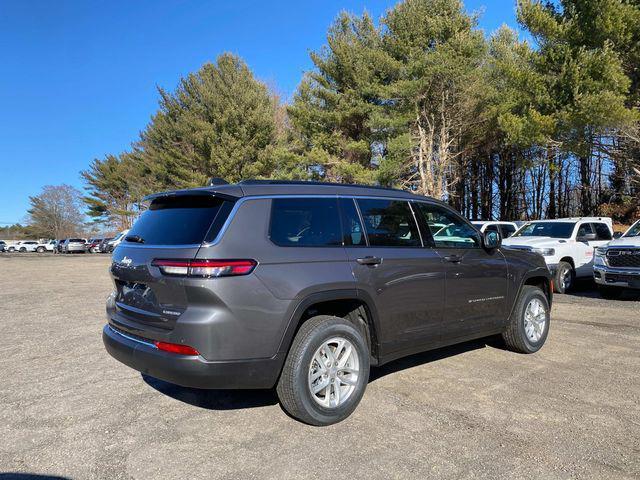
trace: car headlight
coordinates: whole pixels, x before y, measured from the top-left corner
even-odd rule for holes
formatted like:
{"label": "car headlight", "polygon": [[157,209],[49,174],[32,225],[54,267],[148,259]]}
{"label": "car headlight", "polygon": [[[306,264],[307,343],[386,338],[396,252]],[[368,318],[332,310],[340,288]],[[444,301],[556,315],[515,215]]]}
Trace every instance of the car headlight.
{"label": "car headlight", "polygon": [[533,248],[532,251],[540,254],[544,256],[551,256],[555,255],[555,249],[551,248]]}
{"label": "car headlight", "polygon": [[595,255],[601,257],[607,256],[606,255],[607,249],[602,247],[597,247],[595,250]]}

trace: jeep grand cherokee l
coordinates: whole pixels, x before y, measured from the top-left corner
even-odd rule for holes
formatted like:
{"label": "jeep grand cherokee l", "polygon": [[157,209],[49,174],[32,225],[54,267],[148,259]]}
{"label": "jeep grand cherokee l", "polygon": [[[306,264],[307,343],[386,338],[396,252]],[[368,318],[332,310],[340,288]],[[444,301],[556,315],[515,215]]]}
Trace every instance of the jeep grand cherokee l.
{"label": "jeep grand cherokee l", "polygon": [[[303,182],[248,181],[237,184],[161,193],[148,197],[150,205],[114,252],[110,270],[115,288],[107,301],[107,323],[102,332],[107,351],[119,361],[150,376],[184,386],[202,388],[271,388],[275,386],[281,403],[292,416],[313,425],[327,425],[343,420],[357,407],[368,381],[370,365],[380,365],[409,354],[499,333],[509,348],[521,353],[534,353],[542,347],[549,331],[552,291],[549,272],[541,255],[525,251],[503,250],[498,232],[480,233],[444,203],[395,189]],[[444,234],[438,225],[450,226]]]}

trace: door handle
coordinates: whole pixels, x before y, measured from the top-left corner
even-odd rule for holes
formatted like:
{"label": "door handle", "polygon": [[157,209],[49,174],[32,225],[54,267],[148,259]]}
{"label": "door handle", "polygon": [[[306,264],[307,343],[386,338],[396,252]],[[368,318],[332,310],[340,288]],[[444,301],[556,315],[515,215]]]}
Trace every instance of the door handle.
{"label": "door handle", "polygon": [[382,258],[371,256],[364,256],[366,257],[358,258],[356,259],[357,263],[361,264],[362,265],[367,265],[374,266],[382,263]]}
{"label": "door handle", "polygon": [[462,261],[462,257],[458,255],[452,254],[454,255],[448,255],[444,257],[445,260],[452,263],[459,263]]}

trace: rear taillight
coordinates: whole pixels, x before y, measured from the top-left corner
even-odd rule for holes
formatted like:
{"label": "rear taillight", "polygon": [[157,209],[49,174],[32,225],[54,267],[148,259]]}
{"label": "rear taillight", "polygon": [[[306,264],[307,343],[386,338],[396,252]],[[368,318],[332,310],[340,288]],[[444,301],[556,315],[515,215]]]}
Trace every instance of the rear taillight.
{"label": "rear taillight", "polygon": [[177,276],[210,277],[239,276],[250,274],[258,263],[252,260],[180,260],[154,259],[152,265],[158,267],[163,274]]}
{"label": "rear taillight", "polygon": [[196,356],[200,354],[196,349],[190,346],[186,345],[176,344],[165,342],[158,341],[154,341],[154,345],[160,350],[172,353],[183,355],[194,355]]}

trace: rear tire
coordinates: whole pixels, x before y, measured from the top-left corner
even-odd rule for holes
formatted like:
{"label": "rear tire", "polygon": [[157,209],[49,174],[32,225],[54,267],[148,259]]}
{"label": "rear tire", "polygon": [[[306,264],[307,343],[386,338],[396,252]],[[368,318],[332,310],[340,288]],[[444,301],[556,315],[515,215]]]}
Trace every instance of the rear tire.
{"label": "rear tire", "polygon": [[624,288],[622,287],[609,286],[603,285],[599,285],[598,288],[599,293],[602,298],[610,300],[614,300],[619,299],[623,292],[624,292]]}
{"label": "rear tire", "polygon": [[575,273],[573,268],[571,264],[567,262],[561,261],[558,265],[555,273],[554,282],[554,290],[556,293],[563,294],[571,290],[574,284],[575,278]]}
{"label": "rear tire", "polygon": [[363,396],[369,377],[369,351],[365,340],[360,332],[353,324],[342,318],[324,315],[320,315],[307,320],[301,327],[294,339],[283,368],[276,390],[282,406],[292,417],[311,425],[320,426],[330,425],[342,421],[354,411]]}
{"label": "rear tire", "polygon": [[37,253],[43,253],[45,252],[45,248],[43,247],[38,247],[36,250]]}
{"label": "rear tire", "polygon": [[544,344],[548,335],[550,323],[550,310],[547,297],[540,288],[526,284],[521,291],[506,329],[501,335],[508,349],[516,352],[529,354],[537,352]]}
{"label": "rear tire", "polygon": [[24,253],[26,253],[26,249],[27,248],[23,247],[19,249],[19,252]]}

